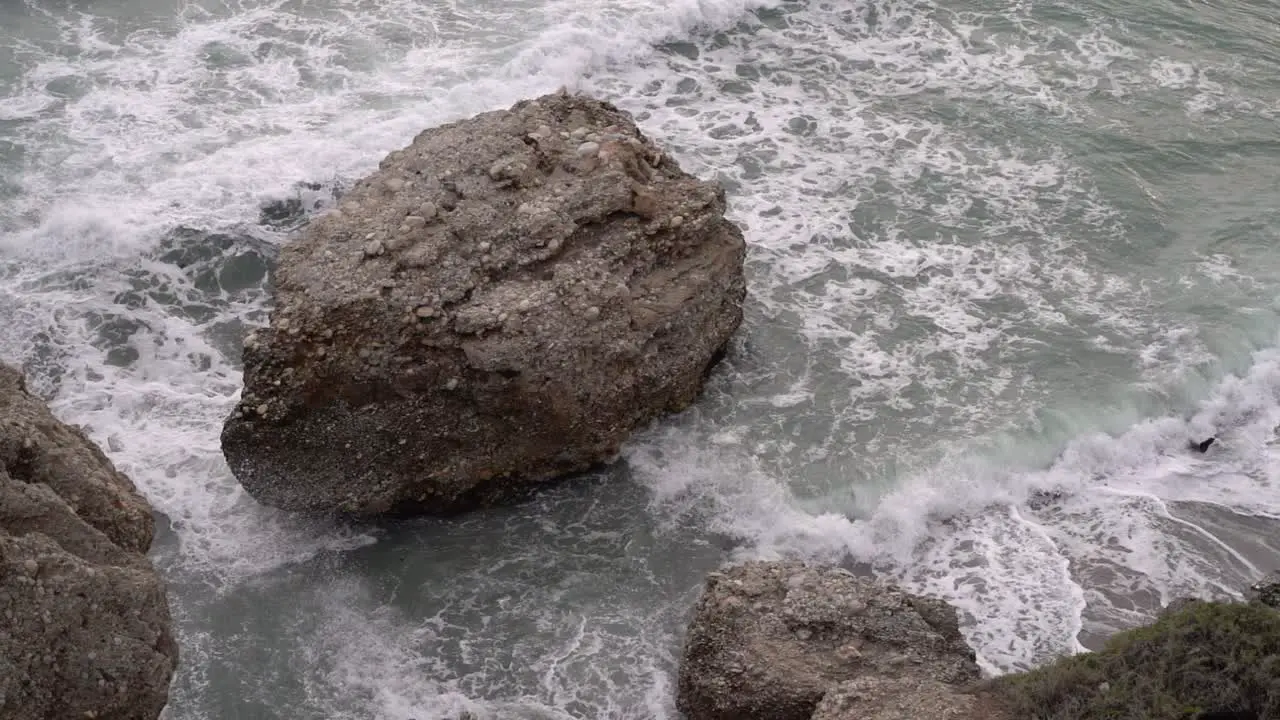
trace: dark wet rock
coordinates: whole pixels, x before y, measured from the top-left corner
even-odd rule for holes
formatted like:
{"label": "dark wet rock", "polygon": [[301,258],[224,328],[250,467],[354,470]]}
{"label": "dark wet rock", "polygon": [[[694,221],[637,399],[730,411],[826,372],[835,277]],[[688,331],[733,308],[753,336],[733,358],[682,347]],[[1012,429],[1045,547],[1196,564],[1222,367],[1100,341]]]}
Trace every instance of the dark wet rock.
{"label": "dark wet rock", "polygon": [[305,221],[310,213],[324,209],[340,198],[341,194],[338,188],[320,183],[303,182],[296,185],[292,196],[273,200],[264,204],[260,209],[259,224],[278,229],[294,229]]}
{"label": "dark wet rock", "polygon": [[145,323],[129,315],[91,311],[84,315],[85,327],[96,334],[91,343],[104,352],[104,363],[119,367],[128,367],[139,358],[139,353],[133,342],[133,336],[141,331],[150,329]]}
{"label": "dark wet rock", "polygon": [[[91,312],[86,317],[87,326],[95,332],[90,342],[104,353],[106,364],[129,367],[139,358],[138,338],[163,332],[163,328],[154,328],[139,318],[138,309],[153,308],[167,315],[178,317],[202,329],[212,345],[234,363],[238,363],[244,331],[240,317],[265,321],[265,310],[245,310],[265,301],[277,255],[277,247],[270,242],[244,234],[208,232],[183,227],[170,232],[148,257],[152,264],[143,264],[124,272],[128,287],[112,299],[119,308]],[[195,367],[208,366],[213,359],[193,353],[192,362]],[[235,319],[226,319],[233,305],[238,306]]]}
{"label": "dark wet rock", "polygon": [[1276,570],[1251,585],[1250,589],[1249,598],[1252,602],[1257,602],[1275,609],[1280,610],[1280,570]]}
{"label": "dark wet rock", "polygon": [[164,585],[145,556],[153,539],[152,510],[133,485],[82,432],[55,419],[41,400],[29,393],[19,372],[0,364],[0,719],[59,720],[70,718],[109,718],[115,720],[153,720],[164,707],[178,655]]}
{"label": "dark wet rock", "polygon": [[259,224],[273,226],[288,226],[301,221],[306,212],[301,198],[292,197],[269,202],[260,209]]}
{"label": "dark wet rock", "polygon": [[222,291],[235,294],[253,288],[260,287],[264,284],[270,267],[269,262],[265,257],[257,253],[242,253],[227,258],[218,271],[216,277],[218,286]]}
{"label": "dark wet rock", "polygon": [[1210,447],[1215,443],[1217,437],[1210,437],[1202,441],[1194,441],[1196,440],[1189,441],[1190,448],[1200,453],[1206,453]]}
{"label": "dark wet rock", "polygon": [[446,513],[503,502],[543,483],[608,460],[636,427],[690,404],[742,318],[744,242],[740,231],[725,219],[724,192],[683,172],[636,128],[630,117],[605,102],[559,93],[427,131],[355,185],[335,212],[318,218],[281,252],[270,327],[256,332],[245,344],[245,388],[240,403],[223,427],[223,451],[240,482],[258,501],[281,508],[352,513]]}
{"label": "dark wet rock", "polygon": [[[233,303],[242,304],[265,298],[277,255],[277,248],[268,241],[246,235],[200,231],[189,228],[179,228],[168,234],[149,257],[157,266],[141,266],[125,272],[129,288],[117,294],[113,302],[131,310],[154,306],[169,314],[182,317],[197,325],[203,325],[222,315]],[[108,344],[118,346],[119,338],[103,337]]]}
{"label": "dark wet rock", "polygon": [[966,700],[948,697],[944,686],[958,686],[980,677],[974,654],[960,634],[955,608],[940,600],[912,595],[878,581],[858,576],[838,567],[788,562],[751,562],[709,576],[690,625],[679,672],[678,707],[689,720],[808,720],[828,693],[842,683],[861,681],[860,685],[844,686],[843,699],[833,698],[826,711],[828,718],[864,717],[846,714],[849,707],[876,707],[897,702],[891,698],[926,686],[933,695],[921,698],[919,707],[965,707]]}
{"label": "dark wet rock", "polygon": [[[187,276],[195,288],[205,293],[214,294],[224,293],[234,294],[250,287],[260,289],[276,260],[278,253],[276,246],[265,240],[247,235],[204,231],[184,227],[175,230],[167,235],[152,255],[158,262],[175,266]],[[249,282],[233,270],[228,271],[226,266],[236,260],[254,278]],[[153,286],[145,286],[138,291],[154,290]]]}
{"label": "dark wet rock", "polygon": [[1064,491],[1058,490],[1033,490],[1027,501],[1027,505],[1030,509],[1038,511],[1045,509],[1062,500],[1066,495]]}
{"label": "dark wet rock", "polygon": [[217,350],[233,366],[239,367],[242,362],[243,340],[250,331],[249,326],[238,317],[234,316],[208,324],[205,329],[204,336],[211,346]]}

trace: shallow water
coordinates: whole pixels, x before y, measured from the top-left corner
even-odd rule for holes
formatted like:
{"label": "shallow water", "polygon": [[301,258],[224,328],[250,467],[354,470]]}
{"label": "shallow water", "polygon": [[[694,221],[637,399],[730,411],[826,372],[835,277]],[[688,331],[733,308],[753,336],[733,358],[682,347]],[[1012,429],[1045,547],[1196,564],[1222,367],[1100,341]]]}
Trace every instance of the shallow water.
{"label": "shallow water", "polygon": [[[165,516],[154,557],[170,582],[184,656],[168,718],[439,718],[465,710],[490,718],[674,718],[674,674],[683,624],[705,573],[732,558],[789,556],[864,563],[913,590],[942,595],[964,610],[966,634],[989,671],[1020,669],[1148,620],[1158,605],[1182,594],[1233,596],[1260,572],[1280,565],[1280,316],[1280,261],[1271,250],[1280,234],[1280,11],[1263,2],[912,0],[845,2],[626,0],[489,2],[0,0],[0,357],[23,365],[63,419],[85,425]],[[358,528],[301,520],[257,506],[239,490],[220,457],[217,434],[239,391],[239,338],[267,315],[266,270],[288,232],[423,128],[564,86],[601,95],[624,107],[690,171],[722,181],[750,245],[748,319],[698,405],[639,434],[615,466],[553,489],[525,505],[461,518]],[[1216,433],[1220,441],[1205,456],[1188,452],[1187,442]],[[1048,505],[1029,501],[1041,489],[1066,493]]]}

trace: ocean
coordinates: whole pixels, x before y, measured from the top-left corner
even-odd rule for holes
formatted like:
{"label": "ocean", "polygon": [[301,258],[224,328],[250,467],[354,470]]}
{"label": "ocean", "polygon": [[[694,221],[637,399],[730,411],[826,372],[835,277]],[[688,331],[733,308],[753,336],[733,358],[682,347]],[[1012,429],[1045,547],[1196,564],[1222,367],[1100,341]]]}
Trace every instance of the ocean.
{"label": "ocean", "polygon": [[[675,718],[674,686],[683,628],[706,573],[730,561],[781,557],[845,563],[956,604],[980,663],[992,674],[1023,669],[1148,621],[1163,603],[1183,595],[1230,598],[1280,561],[1280,6],[1264,0],[214,0],[0,0],[0,359],[21,365],[61,419],[83,426],[158,509],[154,559],[169,584],[182,652],[167,720],[346,720]],[[218,434],[240,391],[240,339],[269,315],[269,268],[286,237],[422,129],[563,87],[616,102],[690,172],[722,182],[749,245],[746,321],[697,405],[638,433],[615,464],[549,489],[525,504],[453,518],[361,525],[303,519],[259,506],[241,491],[221,457]],[[1217,436],[1204,455],[1187,443]]]}

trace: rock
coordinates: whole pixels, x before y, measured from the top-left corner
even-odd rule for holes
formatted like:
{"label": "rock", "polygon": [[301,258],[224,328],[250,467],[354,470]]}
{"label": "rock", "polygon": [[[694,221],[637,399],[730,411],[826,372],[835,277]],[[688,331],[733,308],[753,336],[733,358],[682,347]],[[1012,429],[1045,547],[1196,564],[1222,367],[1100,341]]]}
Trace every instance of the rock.
{"label": "rock", "polygon": [[128,478],[119,472],[83,433],[56,420],[40,400],[28,392],[19,372],[0,364],[0,719],[31,720],[93,717],[114,720],[155,719],[164,707],[178,655],[163,583],[145,556],[153,536],[153,512]]}
{"label": "rock", "polygon": [[245,350],[245,386],[240,404],[224,424],[224,455],[243,486],[259,501],[279,508],[356,514],[443,514],[494,504],[613,457],[631,432],[663,413],[689,406],[742,317],[744,242],[740,230],[726,220],[723,190],[684,173],[611,104],[557,93],[426,131],[345,195],[341,213],[320,217],[282,250],[274,279],[275,306],[270,323]]}
{"label": "rock", "polygon": [[[790,562],[751,562],[710,576],[691,620],[680,669],[677,705],[689,720],[808,720],[828,691],[840,683],[863,679],[863,684],[846,687],[876,698],[904,691],[909,685],[886,685],[889,680],[923,687],[931,683],[958,685],[980,677],[974,654],[960,634],[955,609],[940,600],[911,595],[875,580],[857,577],[841,568]],[[940,689],[933,696],[940,706],[961,707],[964,701],[943,698]],[[841,712],[844,702],[833,699],[831,713]]]}
{"label": "rock", "polygon": [[1250,586],[1249,599],[1280,611],[1280,570],[1275,570],[1270,573]]}
{"label": "rock", "polygon": [[278,229],[286,229],[295,227],[302,222],[309,211],[317,210],[337,198],[337,188],[327,187],[321,183],[301,182],[294,185],[294,194],[289,197],[276,199],[266,202],[260,207],[259,224]]}
{"label": "rock", "polygon": [[891,677],[864,676],[835,686],[825,694],[811,719],[813,720],[1015,720],[989,697],[962,692],[955,687],[929,679],[903,679]]}

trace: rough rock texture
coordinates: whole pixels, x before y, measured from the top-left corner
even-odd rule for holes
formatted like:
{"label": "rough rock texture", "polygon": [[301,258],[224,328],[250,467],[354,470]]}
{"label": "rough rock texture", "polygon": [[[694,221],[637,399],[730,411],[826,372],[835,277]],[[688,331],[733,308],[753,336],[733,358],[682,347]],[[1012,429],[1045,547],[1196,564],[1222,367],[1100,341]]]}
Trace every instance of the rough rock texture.
{"label": "rough rock texture", "polygon": [[1016,720],[990,697],[961,692],[954,687],[929,679],[905,679],[867,676],[839,684],[827,692],[817,707],[811,720]]}
{"label": "rough rock texture", "polygon": [[241,484],[262,503],[283,508],[351,513],[445,513],[496,503],[551,478],[582,470],[613,456],[630,432],[663,412],[682,409],[694,399],[708,370],[740,322],[745,244],[739,230],[726,219],[723,191],[684,173],[612,105],[583,97],[558,93],[424,132],[346,195],[338,210],[316,221],[281,252],[271,324],[246,340],[244,397],[223,428],[223,451]]}
{"label": "rough rock texture", "polygon": [[[825,694],[839,683],[865,678],[903,682],[959,684],[977,679],[980,674],[972,652],[960,634],[955,609],[940,600],[914,596],[874,580],[857,577],[842,568],[789,562],[752,562],[710,575],[689,627],[679,677],[678,706],[689,720],[808,720]],[[876,694],[908,687],[903,685],[873,689]]]}
{"label": "rough rock texture", "polygon": [[129,480],[81,432],[58,421],[38,398],[28,393],[19,372],[0,364],[0,720],[80,719],[127,720],[156,718],[166,702],[178,655],[163,584],[144,555],[151,543],[153,529],[151,509]]}

